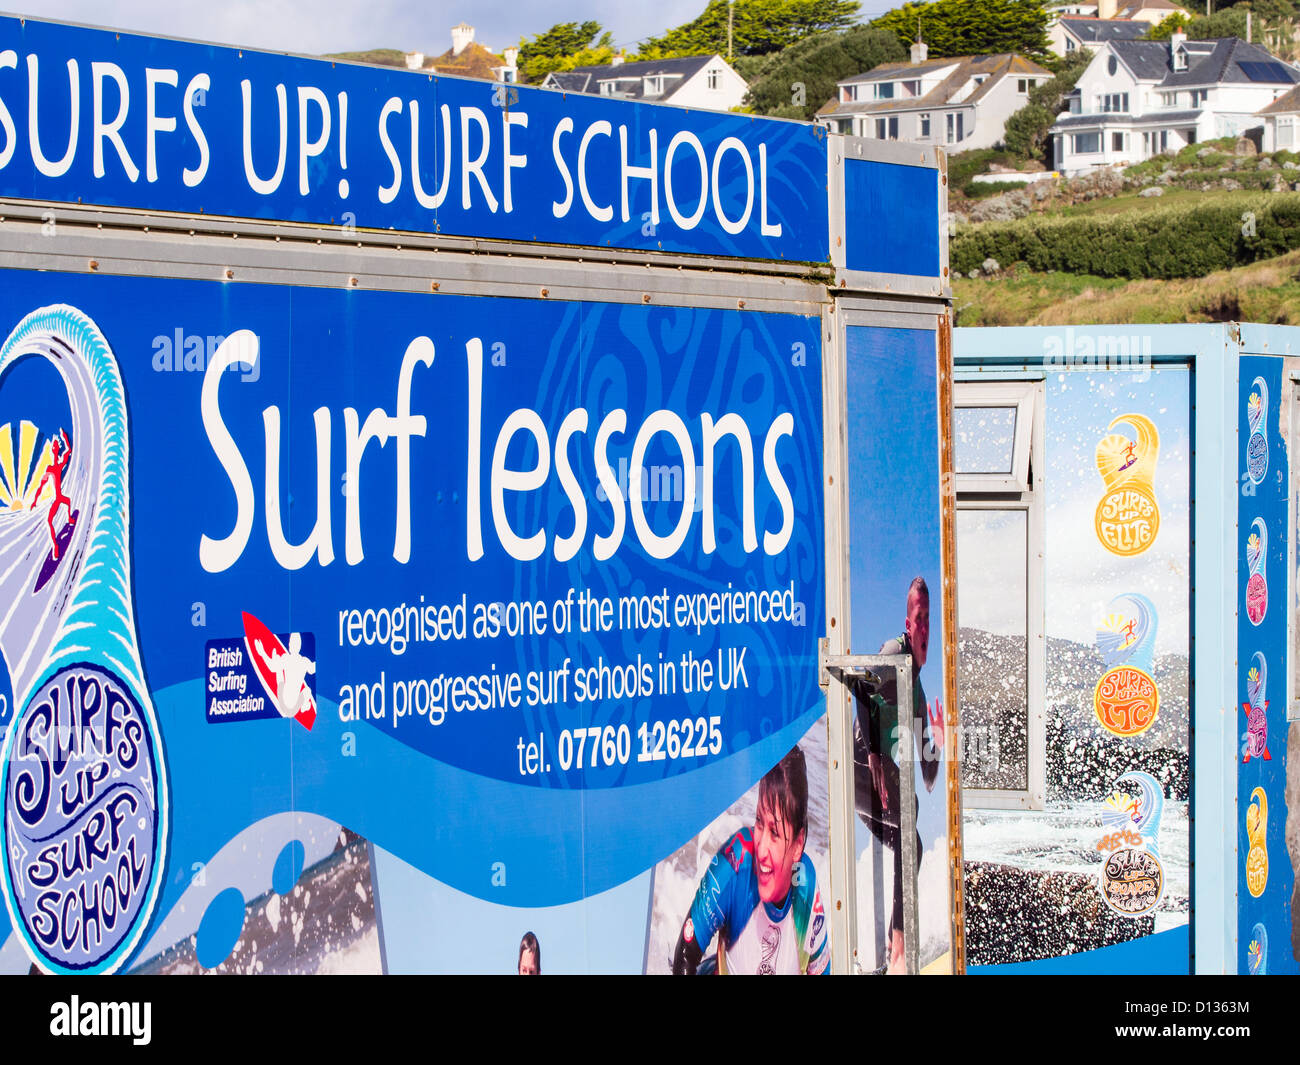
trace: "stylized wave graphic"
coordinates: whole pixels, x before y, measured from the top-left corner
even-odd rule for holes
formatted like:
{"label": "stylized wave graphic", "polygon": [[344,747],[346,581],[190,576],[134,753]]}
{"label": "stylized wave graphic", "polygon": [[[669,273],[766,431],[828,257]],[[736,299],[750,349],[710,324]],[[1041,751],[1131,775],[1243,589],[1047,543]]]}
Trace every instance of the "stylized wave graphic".
{"label": "stylized wave graphic", "polygon": [[[79,310],[57,305],[28,314],[0,349],[0,375],[25,356],[43,357],[53,365],[64,381],[71,410],[72,457],[63,476],[65,492],[79,516],[53,576],[38,593],[33,589],[52,549],[45,508],[0,511],[0,648],[9,669],[16,704],[20,706],[42,676],[97,649],[140,694],[145,688],[134,633],[126,527],[129,511],[126,444],[126,404],[118,368],[100,332]],[[32,475],[39,479],[43,470],[38,464]],[[51,436],[60,427],[47,427]]]}
{"label": "stylized wave graphic", "polygon": [[[130,516],[127,405],[118,366],[103,335],[91,320],[73,307],[57,305],[33,311],[20,322],[0,348],[0,382],[11,366],[27,358],[45,359],[58,372],[67,395],[71,426],[42,426],[35,436],[23,422],[15,436],[12,426],[0,428],[0,466],[9,503],[0,510],[0,650],[10,675],[16,712],[5,738],[2,770],[5,782],[5,896],[16,930],[22,930],[34,959],[48,971],[114,971],[137,944],[157,895],[166,842],[167,792],[156,714],[143,678],[131,595]],[[126,686],[148,733],[148,756],[128,774],[149,814],[138,822],[148,854],[148,888],[130,921],[82,957],[47,955],[31,938],[18,911],[31,912],[36,890],[22,871],[26,854],[50,831],[67,833],[76,827],[60,821],[55,804],[39,823],[18,821],[11,805],[10,784],[21,794],[35,757],[14,760],[15,745],[27,730],[28,708],[37,706],[36,696],[67,669]],[[66,432],[73,450],[61,477],[75,522],[64,507],[54,517],[60,552],[55,562],[49,520],[52,491],[45,506],[34,496],[50,462],[52,441]],[[42,751],[39,758],[60,775],[67,764]],[[64,723],[78,720],[71,705],[62,710]]]}
{"label": "stylized wave graphic", "polygon": [[1252,658],[1252,663],[1254,667],[1248,675],[1247,682],[1248,699],[1252,707],[1262,707],[1266,697],[1267,665],[1264,655],[1257,651]]}
{"label": "stylized wave graphic", "polygon": [[1139,666],[1153,658],[1155,632],[1157,621],[1154,604],[1146,597],[1136,592],[1115,596],[1108,605],[1106,619],[1096,631],[1096,646],[1107,666],[1112,667],[1137,657]]}

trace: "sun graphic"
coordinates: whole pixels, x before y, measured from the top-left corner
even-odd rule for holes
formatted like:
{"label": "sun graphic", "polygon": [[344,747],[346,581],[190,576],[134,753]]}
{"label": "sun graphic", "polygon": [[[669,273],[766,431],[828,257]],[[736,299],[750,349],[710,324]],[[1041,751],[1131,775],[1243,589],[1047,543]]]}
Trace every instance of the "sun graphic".
{"label": "sun graphic", "polygon": [[1140,797],[1131,795],[1125,792],[1115,791],[1105,800],[1105,806],[1116,814],[1125,815],[1131,821],[1136,822],[1140,814]]}
{"label": "sun graphic", "polygon": [[1248,401],[1248,409],[1251,414],[1255,414],[1259,412],[1262,400],[1258,391],[1253,391],[1250,395]]}
{"label": "sun graphic", "polygon": [[32,423],[24,419],[16,428],[11,422],[0,426],[0,508],[13,512],[29,509],[33,503],[50,501],[53,497],[53,485],[47,481],[37,496],[36,489],[41,480],[41,474],[48,466],[52,457],[48,438]]}
{"label": "sun graphic", "polygon": [[1258,667],[1254,667],[1252,666],[1248,672],[1247,677],[1249,683],[1254,684],[1258,682],[1259,674]]}
{"label": "sun graphic", "polygon": [[1247,543],[1247,549],[1253,553],[1258,553],[1260,546],[1260,540],[1258,534],[1252,532],[1249,537]]}

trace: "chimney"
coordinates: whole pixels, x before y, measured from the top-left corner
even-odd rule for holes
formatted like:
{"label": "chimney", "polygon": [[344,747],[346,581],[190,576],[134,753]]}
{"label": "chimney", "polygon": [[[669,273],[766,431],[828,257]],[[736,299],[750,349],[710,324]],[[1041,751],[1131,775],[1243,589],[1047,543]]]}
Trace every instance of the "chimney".
{"label": "chimney", "polygon": [[451,32],[453,51],[453,55],[457,56],[474,41],[475,28],[463,22],[452,28]]}
{"label": "chimney", "polygon": [[1116,0],[1098,0],[1097,13],[1097,18],[1107,20],[1116,18],[1117,4]]}
{"label": "chimney", "polygon": [[912,44],[910,50],[910,60],[913,65],[922,63],[926,61],[928,53],[928,46],[918,37],[917,41]]}
{"label": "chimney", "polygon": [[625,56],[621,51],[620,53],[612,57],[610,63],[611,66],[621,66],[625,61]]}
{"label": "chimney", "polygon": [[503,58],[507,67],[514,68],[517,66],[517,62],[518,48],[514,47],[509,47],[503,50]]}
{"label": "chimney", "polygon": [[425,59],[425,55],[419,52],[405,53],[405,64],[408,70],[420,70],[424,65]]}

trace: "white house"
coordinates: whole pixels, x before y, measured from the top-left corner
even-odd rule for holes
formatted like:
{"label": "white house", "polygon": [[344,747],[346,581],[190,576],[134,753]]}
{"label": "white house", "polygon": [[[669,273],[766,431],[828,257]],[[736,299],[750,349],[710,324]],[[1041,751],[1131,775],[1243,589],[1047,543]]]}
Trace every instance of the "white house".
{"label": "white house", "polygon": [[626,63],[618,56],[611,65],[576,68],[570,71],[549,73],[542,83],[543,87],[578,93],[628,98],[725,112],[741,105],[748,88],[747,82],[719,55],[699,56]]}
{"label": "white house", "polygon": [[872,138],[942,144],[954,151],[992,147],[1003,139],[1006,119],[1026,104],[1030,88],[1053,77],[1050,71],[1015,53],[927,60],[925,44],[913,44],[911,62],[888,63],[837,83],[837,96],[818,110],[817,121],[833,131]]}
{"label": "white house", "polygon": [[1209,139],[1236,135],[1262,123],[1256,113],[1300,82],[1300,73],[1261,48],[1232,37],[1196,42],[1176,33],[1170,41],[1115,41],[1102,44],[1069,98],[1070,112],[1059,115],[1050,132],[1055,139],[1055,168],[1071,175],[1108,165],[1127,166],[1159,154]]}
{"label": "white house", "polygon": [[1262,151],[1269,152],[1284,150],[1295,152],[1300,146],[1300,85],[1298,85],[1256,113],[1263,126]]}

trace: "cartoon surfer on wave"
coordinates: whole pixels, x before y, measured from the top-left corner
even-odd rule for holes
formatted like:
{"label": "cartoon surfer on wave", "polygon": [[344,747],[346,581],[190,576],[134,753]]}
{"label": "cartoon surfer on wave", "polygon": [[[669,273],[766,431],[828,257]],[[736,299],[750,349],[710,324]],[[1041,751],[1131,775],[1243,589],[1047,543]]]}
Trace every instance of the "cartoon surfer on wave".
{"label": "cartoon surfer on wave", "polygon": [[62,487],[62,477],[71,457],[72,449],[65,430],[59,430],[62,441],[62,449],[58,437],[51,440],[51,458],[35,491],[30,509],[35,509],[40,495],[46,482],[50,481],[54,494],[54,499],[50,507],[47,518],[52,545],[52,558],[57,561],[60,556],[60,547],[54,525],[54,520],[61,506],[66,506],[68,513],[67,525],[71,527],[75,524],[76,516],[68,496],[64,494]]}

